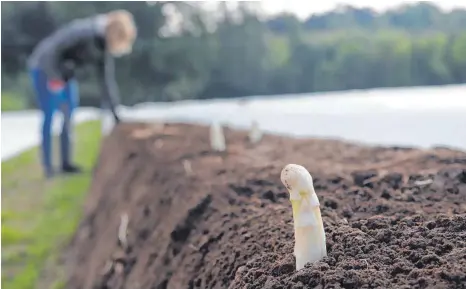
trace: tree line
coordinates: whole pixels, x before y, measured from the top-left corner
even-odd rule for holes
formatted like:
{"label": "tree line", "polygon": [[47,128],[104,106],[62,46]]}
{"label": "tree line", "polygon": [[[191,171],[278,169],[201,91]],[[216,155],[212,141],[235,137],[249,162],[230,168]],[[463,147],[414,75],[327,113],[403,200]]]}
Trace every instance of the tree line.
{"label": "tree line", "polygon": [[[117,60],[117,75],[123,103],[127,105],[149,101],[172,101],[186,99],[227,98],[252,95],[286,94],[372,88],[453,84],[466,82],[466,10],[458,9],[446,12],[428,2],[406,5],[381,13],[370,10],[345,6],[301,20],[290,14],[282,14],[266,19],[254,5],[244,2],[232,7],[224,3],[217,6],[214,12],[191,2],[154,2],[150,5],[145,2],[2,2],[2,92],[13,92],[34,104],[26,69],[26,59],[36,44],[43,38],[72,19],[123,8],[132,12],[138,27],[138,37],[132,55]],[[79,73],[82,105],[98,105],[98,90],[92,68]],[[176,12],[177,17],[169,16]]]}

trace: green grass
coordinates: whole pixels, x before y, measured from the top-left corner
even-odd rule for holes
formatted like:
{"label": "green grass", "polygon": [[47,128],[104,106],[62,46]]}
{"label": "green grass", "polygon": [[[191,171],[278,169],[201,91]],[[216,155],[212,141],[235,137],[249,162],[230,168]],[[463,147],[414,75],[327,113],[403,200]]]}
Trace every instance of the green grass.
{"label": "green grass", "polygon": [[48,181],[44,180],[39,160],[37,148],[32,149],[12,159],[2,162],[2,210],[1,214],[2,226],[2,287],[12,289],[47,288],[63,288],[63,270],[58,261],[60,251],[76,230],[81,216],[83,202],[91,180],[91,174],[100,146],[101,138],[99,122],[94,121],[78,125],[76,129],[75,148],[76,162],[85,168],[86,172],[80,175],[72,176],[60,176]]}
{"label": "green grass", "polygon": [[27,108],[26,102],[21,96],[10,93],[6,93],[2,92],[1,97],[1,111],[14,111],[23,110]]}

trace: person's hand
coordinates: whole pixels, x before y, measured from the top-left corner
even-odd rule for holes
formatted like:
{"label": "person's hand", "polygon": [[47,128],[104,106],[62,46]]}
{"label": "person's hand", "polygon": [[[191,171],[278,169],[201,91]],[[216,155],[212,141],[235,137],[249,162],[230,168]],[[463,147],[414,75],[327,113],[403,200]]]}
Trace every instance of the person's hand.
{"label": "person's hand", "polygon": [[53,79],[48,81],[48,88],[50,91],[55,93],[60,91],[64,89],[66,83],[59,79]]}
{"label": "person's hand", "polygon": [[121,121],[118,115],[115,113],[114,115],[114,119],[116,124],[119,124]]}
{"label": "person's hand", "polygon": [[120,117],[119,116],[118,110],[116,107],[112,109],[112,113],[114,118],[114,122],[115,124],[119,124],[121,121]]}

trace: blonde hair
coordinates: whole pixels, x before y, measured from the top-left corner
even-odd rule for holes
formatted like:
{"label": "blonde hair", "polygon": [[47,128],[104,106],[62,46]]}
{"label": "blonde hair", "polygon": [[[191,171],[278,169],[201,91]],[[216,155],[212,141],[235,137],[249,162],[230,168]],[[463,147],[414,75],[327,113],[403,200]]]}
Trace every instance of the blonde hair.
{"label": "blonde hair", "polygon": [[130,53],[132,51],[132,47],[137,35],[137,30],[134,22],[133,15],[129,12],[125,10],[116,10],[106,14],[106,30],[105,28],[106,41],[109,52],[113,55],[118,57],[119,56]]}

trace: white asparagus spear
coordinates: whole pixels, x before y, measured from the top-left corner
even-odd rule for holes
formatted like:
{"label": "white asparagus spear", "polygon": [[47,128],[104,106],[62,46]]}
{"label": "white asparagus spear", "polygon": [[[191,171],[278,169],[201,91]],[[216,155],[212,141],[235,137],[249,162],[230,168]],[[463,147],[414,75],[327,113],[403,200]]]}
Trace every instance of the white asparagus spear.
{"label": "white asparagus spear", "polygon": [[262,138],[262,133],[259,127],[259,126],[258,122],[254,120],[252,123],[249,134],[249,139],[252,144],[258,143]]}
{"label": "white asparagus spear", "polygon": [[320,208],[320,204],[314,189],[311,175],[304,167],[294,164],[289,164],[281,171],[281,180],[289,192],[293,213],[295,236],[295,245],[294,252],[296,259],[296,270],[302,269],[306,263],[314,262],[318,261],[327,255],[325,233],[321,216]]}
{"label": "white asparagus spear", "polygon": [[127,229],[129,221],[129,217],[128,214],[125,213],[121,215],[120,225],[118,231],[118,238],[123,248],[127,248],[128,244],[127,239]]}
{"label": "white asparagus spear", "polygon": [[222,126],[217,122],[213,122],[210,129],[210,134],[211,148],[215,151],[216,151],[220,152],[225,151],[226,148],[225,139]]}

